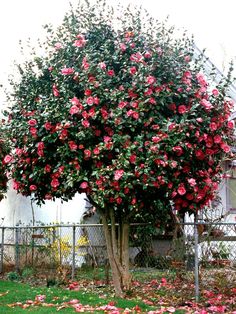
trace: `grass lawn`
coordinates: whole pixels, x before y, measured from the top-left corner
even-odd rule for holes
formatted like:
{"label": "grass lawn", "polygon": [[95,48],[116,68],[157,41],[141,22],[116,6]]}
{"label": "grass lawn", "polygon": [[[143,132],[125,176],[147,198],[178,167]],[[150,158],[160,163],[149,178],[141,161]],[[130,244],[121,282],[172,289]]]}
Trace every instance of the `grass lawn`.
{"label": "grass lawn", "polygon": [[[57,313],[59,308],[61,313],[74,313],[76,309],[66,303],[70,301],[70,300],[77,299],[84,305],[89,305],[95,308],[102,305],[106,305],[110,302],[114,300],[112,297],[106,299],[104,295],[102,299],[98,294],[89,293],[85,291],[72,291],[59,288],[33,287],[29,285],[16,282],[6,281],[0,281],[0,313],[21,313],[25,312],[50,313]],[[144,304],[141,300],[135,300],[117,299],[116,297],[115,302],[115,306],[123,309],[127,308],[132,309],[138,305],[143,313],[154,308]],[[45,295],[46,297],[44,302],[39,304],[31,305],[27,309],[22,308],[15,303],[20,302],[24,305],[27,304],[27,300],[34,300],[37,295]],[[104,311],[100,311],[94,310],[93,313],[104,313]],[[49,307],[48,304],[55,304]],[[87,313],[90,313],[89,309]],[[62,307],[64,304],[65,308]],[[83,312],[86,313],[86,310]]]}

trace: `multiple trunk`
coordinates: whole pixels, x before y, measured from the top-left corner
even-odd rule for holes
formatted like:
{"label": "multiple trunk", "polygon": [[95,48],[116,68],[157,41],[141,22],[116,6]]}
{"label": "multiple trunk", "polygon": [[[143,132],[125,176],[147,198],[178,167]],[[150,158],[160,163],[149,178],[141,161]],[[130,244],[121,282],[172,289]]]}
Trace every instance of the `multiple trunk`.
{"label": "multiple trunk", "polygon": [[129,225],[128,221],[123,221],[119,224],[116,224],[114,210],[110,209],[108,213],[102,213],[101,215],[104,231],[107,247],[107,252],[110,265],[112,273],[113,282],[115,290],[116,295],[120,297],[124,297],[124,291],[130,290],[131,286],[131,276],[129,270]]}

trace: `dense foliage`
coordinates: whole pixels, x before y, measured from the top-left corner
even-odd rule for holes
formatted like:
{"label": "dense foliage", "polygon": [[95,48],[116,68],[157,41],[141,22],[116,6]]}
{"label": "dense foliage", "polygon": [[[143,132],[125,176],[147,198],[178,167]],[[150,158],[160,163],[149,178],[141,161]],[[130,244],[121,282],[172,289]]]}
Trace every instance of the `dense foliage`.
{"label": "dense foliage", "polygon": [[101,211],[111,207],[122,216],[127,217],[147,213],[165,217],[165,210],[169,210],[172,205],[176,210],[194,212],[208,204],[218,187],[222,171],[222,161],[230,152],[230,146],[234,125],[228,120],[232,106],[232,101],[226,98],[228,79],[216,86],[203,75],[200,59],[194,59],[193,42],[184,36],[177,40],[173,34],[173,29],[161,24],[139,10],[126,9],[119,15],[100,3],[100,8],[86,4],[67,14],[62,25],[55,32],[47,25],[48,36],[43,56],[33,54],[32,59],[19,67],[21,79],[19,83],[14,83],[13,102],[7,114],[8,118],[5,125],[12,147],[12,153],[7,155],[4,160],[11,172],[14,188],[24,195],[33,195],[40,202],[58,197],[68,200],[77,192],[85,192]]}
{"label": "dense foliage", "polygon": [[[6,141],[6,137],[5,137],[4,133],[0,132],[0,201],[2,200],[7,189],[7,183],[8,179],[7,178],[6,169],[4,161],[3,161],[5,157],[9,152],[10,151]],[[1,127],[1,123],[0,125]]]}

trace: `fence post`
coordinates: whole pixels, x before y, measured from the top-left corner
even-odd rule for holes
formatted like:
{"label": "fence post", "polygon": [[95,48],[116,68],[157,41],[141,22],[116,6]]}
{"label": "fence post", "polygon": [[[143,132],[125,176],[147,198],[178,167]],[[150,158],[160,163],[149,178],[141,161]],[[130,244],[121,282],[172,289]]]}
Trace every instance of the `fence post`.
{"label": "fence post", "polygon": [[19,232],[20,230],[18,225],[16,225],[15,230],[15,271],[18,272],[19,272]]}
{"label": "fence post", "polygon": [[199,264],[198,247],[198,222],[197,213],[194,220],[194,239],[195,257],[195,299],[197,303],[199,300]]}
{"label": "fence post", "polygon": [[73,225],[72,230],[73,234],[72,235],[72,273],[71,275],[73,281],[75,274],[75,248],[76,244],[75,241],[76,227],[77,226]]}
{"label": "fence post", "polygon": [[1,245],[1,256],[0,269],[0,273],[4,272],[3,271],[4,255],[4,238],[5,228],[3,227],[0,229],[2,230]]}

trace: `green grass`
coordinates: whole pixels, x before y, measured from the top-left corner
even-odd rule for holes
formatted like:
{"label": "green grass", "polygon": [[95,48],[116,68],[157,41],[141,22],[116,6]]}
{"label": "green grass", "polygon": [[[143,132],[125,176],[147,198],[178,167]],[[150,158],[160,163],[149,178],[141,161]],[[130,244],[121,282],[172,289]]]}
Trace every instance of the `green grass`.
{"label": "green grass", "polygon": [[[46,297],[45,303],[54,303],[59,305],[72,299],[77,299],[84,305],[96,306],[101,305],[105,305],[112,301],[117,301],[116,306],[123,309],[127,308],[131,309],[137,305],[141,308],[143,313],[154,308],[146,305],[140,300],[130,300],[114,298],[110,297],[111,298],[99,298],[99,292],[92,294],[85,291],[71,291],[60,288],[33,287],[29,285],[16,282],[4,281],[0,281],[0,313],[29,313],[33,312],[42,313],[57,313],[57,308],[37,306],[32,306],[26,309],[23,309],[17,306],[13,308],[11,308],[7,305],[19,302],[25,303],[28,300],[34,300],[36,295],[42,294],[47,296]],[[65,308],[60,310],[61,313],[75,313],[75,310],[72,308]],[[96,313],[101,313],[101,311],[97,311]]]}

